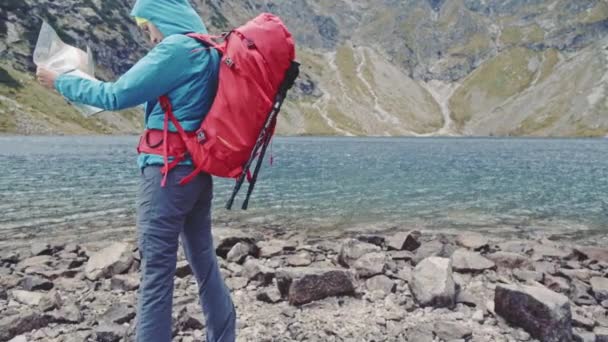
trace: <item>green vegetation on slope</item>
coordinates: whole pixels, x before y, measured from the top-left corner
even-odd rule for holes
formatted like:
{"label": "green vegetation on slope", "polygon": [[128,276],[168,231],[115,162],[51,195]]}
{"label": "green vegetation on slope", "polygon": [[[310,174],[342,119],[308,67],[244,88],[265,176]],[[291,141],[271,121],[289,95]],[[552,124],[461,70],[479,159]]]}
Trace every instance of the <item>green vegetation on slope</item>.
{"label": "green vegetation on slope", "polygon": [[471,119],[472,113],[489,112],[496,106],[510,97],[519,93],[528,87],[534,78],[535,72],[528,69],[529,61],[534,57],[538,57],[539,54],[531,50],[523,48],[515,48],[506,51],[482,65],[465,80],[463,84],[450,100],[450,106],[452,110],[452,117],[458,128],[462,129],[467,121]]}
{"label": "green vegetation on slope", "polygon": [[[0,67],[0,76],[4,81],[0,83],[0,96],[5,97],[0,103],[0,133],[31,133],[29,126],[42,127],[43,131],[37,133],[51,132],[69,134],[83,134],[87,133],[108,134],[119,131],[126,132],[130,131],[134,133],[141,127],[141,112],[135,109],[124,111],[119,114],[130,123],[130,127],[118,127],[110,121],[94,118],[86,118],[70,105],[56,92],[50,91],[37,83],[32,76],[18,71],[8,66]],[[15,82],[23,86],[15,86]]]}

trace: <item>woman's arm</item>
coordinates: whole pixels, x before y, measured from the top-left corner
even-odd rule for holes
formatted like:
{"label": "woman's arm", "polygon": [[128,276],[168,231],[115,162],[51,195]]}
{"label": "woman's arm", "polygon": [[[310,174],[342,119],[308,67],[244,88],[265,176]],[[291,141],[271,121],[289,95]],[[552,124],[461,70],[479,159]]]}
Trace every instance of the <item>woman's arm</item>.
{"label": "woman's arm", "polygon": [[132,107],[153,99],[165,94],[177,86],[187,76],[184,72],[184,66],[190,63],[189,54],[184,48],[182,39],[189,38],[178,36],[171,36],[159,44],[115,82],[104,82],[96,80],[91,80],[69,75],[60,75],[54,82],[55,89],[72,102],[85,104],[113,111]]}

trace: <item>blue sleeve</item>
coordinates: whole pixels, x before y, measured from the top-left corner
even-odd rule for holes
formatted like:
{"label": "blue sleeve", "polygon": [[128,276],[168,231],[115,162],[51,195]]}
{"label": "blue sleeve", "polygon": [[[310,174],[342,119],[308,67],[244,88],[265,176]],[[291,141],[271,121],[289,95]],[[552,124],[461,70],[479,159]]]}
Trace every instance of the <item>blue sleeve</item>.
{"label": "blue sleeve", "polygon": [[185,71],[184,66],[190,63],[189,54],[184,48],[182,40],[188,37],[172,36],[165,39],[115,82],[104,82],[96,80],[91,80],[69,75],[60,75],[55,82],[55,89],[70,101],[93,106],[107,110],[114,111],[136,106],[165,94],[177,86],[188,76]]}

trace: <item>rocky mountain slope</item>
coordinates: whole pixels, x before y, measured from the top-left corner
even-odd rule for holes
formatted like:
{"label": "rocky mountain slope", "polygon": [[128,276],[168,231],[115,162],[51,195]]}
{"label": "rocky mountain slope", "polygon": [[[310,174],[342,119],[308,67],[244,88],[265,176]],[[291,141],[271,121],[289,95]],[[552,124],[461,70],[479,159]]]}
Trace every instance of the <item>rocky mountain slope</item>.
{"label": "rocky mountain slope", "polygon": [[[473,135],[604,136],[608,131],[608,2],[604,0],[386,0],[321,0],[277,1],[247,0],[192,0],[213,31],[221,31],[240,24],[264,10],[280,14],[295,35],[304,72],[286,107],[278,131],[284,134],[391,135]],[[112,79],[129,68],[146,50],[143,38],[128,15],[132,0],[72,0],[59,2],[44,0],[0,0],[0,65],[9,72],[0,78],[0,130],[23,132],[23,112],[32,114],[41,127],[69,110],[62,105],[41,111],[28,104],[28,91],[60,103],[61,98],[34,87],[31,81],[31,51],[42,19],[49,21],[66,41],[83,47],[89,44],[95,52],[101,78]],[[74,124],[80,128],[65,131],[101,132],[137,131],[141,124],[133,113],[107,113],[101,118],[82,122],[82,118],[60,119],[57,129]]]}

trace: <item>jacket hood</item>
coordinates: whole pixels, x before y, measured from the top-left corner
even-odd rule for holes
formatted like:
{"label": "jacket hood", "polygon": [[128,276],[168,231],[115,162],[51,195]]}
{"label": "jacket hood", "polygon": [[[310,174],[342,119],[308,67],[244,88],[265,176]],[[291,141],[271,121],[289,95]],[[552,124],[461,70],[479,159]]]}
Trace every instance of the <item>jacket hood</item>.
{"label": "jacket hood", "polygon": [[166,37],[176,34],[184,34],[193,32],[206,34],[207,30],[201,18],[187,0],[137,0],[135,3],[131,12],[131,16],[146,19],[154,24],[161,32]]}

